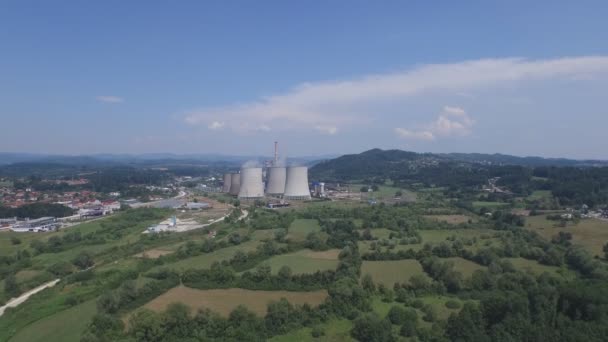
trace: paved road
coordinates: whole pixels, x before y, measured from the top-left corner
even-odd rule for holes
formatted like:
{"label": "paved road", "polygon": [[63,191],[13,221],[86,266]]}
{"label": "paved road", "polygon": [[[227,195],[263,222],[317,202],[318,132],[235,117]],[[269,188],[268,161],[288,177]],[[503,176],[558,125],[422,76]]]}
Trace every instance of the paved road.
{"label": "paved road", "polygon": [[8,303],[0,308],[0,316],[2,316],[7,308],[12,307],[16,307],[24,302],[31,296],[47,288],[55,286],[61,279],[56,279],[54,280],[39,286],[33,289],[28,291],[16,298],[11,299]]}

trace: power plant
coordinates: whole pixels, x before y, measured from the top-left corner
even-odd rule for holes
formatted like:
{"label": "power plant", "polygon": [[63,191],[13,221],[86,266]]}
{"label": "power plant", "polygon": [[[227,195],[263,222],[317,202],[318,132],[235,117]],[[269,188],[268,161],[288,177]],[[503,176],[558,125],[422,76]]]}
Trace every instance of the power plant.
{"label": "power plant", "polygon": [[232,174],[228,173],[225,173],[223,177],[223,183],[222,192],[227,193],[231,192],[230,191]]}
{"label": "power plant", "polygon": [[[228,193],[241,199],[259,199],[265,196],[282,198],[292,200],[309,200],[311,196],[308,181],[308,168],[304,166],[292,166],[286,167],[281,164],[278,159],[278,143],[275,141],[274,160],[266,162],[267,168],[257,167],[252,167],[245,165],[241,168],[240,173],[225,173],[223,179],[224,183],[222,188],[223,192]],[[264,176],[266,176],[266,187],[264,187]]]}
{"label": "power plant", "polygon": [[264,197],[264,186],[262,178],[262,167],[248,167],[241,169],[240,178],[240,189],[238,194],[238,198],[247,199],[258,199]]}
{"label": "power plant", "polygon": [[229,194],[232,195],[236,196],[239,194],[240,190],[240,185],[241,175],[238,173],[231,173],[230,176],[230,185]]}
{"label": "power plant", "polygon": [[296,200],[305,200],[311,198],[308,183],[308,168],[303,166],[293,166],[287,168],[286,175],[286,182],[284,196],[285,199]]}
{"label": "power plant", "polygon": [[279,196],[283,195],[285,191],[286,181],[286,168],[279,166],[273,166],[269,168],[268,167],[267,172],[268,177],[267,179],[266,194],[270,196]]}

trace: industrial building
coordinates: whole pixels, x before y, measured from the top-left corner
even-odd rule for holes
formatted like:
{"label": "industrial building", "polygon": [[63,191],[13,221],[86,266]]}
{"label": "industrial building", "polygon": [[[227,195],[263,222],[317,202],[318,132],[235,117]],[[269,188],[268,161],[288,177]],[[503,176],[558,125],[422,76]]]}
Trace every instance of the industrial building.
{"label": "industrial building", "polygon": [[59,225],[55,217],[41,217],[41,218],[22,221],[19,221],[12,226],[11,230],[15,232],[45,232],[52,231],[56,230]]}
{"label": "industrial building", "polygon": [[251,167],[249,168],[242,168],[240,175],[241,180],[240,187],[238,197],[244,199],[258,199],[264,197],[264,186],[262,176],[263,172],[261,167]]}
{"label": "industrial building", "polygon": [[228,173],[225,173],[223,177],[223,183],[222,192],[227,193],[231,192],[230,191],[232,174]]}
{"label": "industrial building", "polygon": [[268,169],[267,174],[268,176],[267,181],[266,194],[270,196],[279,196],[283,195],[285,191],[286,179],[286,167],[274,166],[269,168]]}
{"label": "industrial building", "polygon": [[[291,166],[289,167],[281,166],[285,163],[280,163],[278,157],[278,143],[275,142],[274,160],[268,160],[264,164],[267,168],[257,167],[243,167],[239,173],[227,173],[223,175],[223,192],[228,193],[239,198],[246,199],[259,199],[265,196],[296,200],[307,200],[311,198],[308,180],[308,168],[304,166]],[[325,193],[324,185],[317,185],[316,191],[318,196]],[[266,179],[266,186],[264,189],[264,179]]]}
{"label": "industrial building", "polygon": [[306,200],[311,198],[308,182],[308,168],[304,166],[293,166],[287,168],[286,173],[286,182],[284,196],[285,199],[294,200]]}
{"label": "industrial building", "polygon": [[230,177],[230,185],[229,194],[232,195],[236,196],[240,193],[241,175],[238,173],[232,173]]}

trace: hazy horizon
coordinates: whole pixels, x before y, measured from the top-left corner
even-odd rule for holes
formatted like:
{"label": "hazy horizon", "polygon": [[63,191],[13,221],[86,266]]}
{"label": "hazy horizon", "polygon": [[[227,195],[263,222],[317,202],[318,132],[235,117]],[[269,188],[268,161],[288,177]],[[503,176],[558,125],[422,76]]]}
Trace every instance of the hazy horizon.
{"label": "hazy horizon", "polygon": [[8,152],[71,155],[169,153],[182,154],[271,155],[274,141],[279,140],[282,154],[290,156],[338,155],[358,153],[374,148],[440,153],[481,153],[580,159],[608,159],[605,141],[608,118],[604,99],[608,83],[608,21],[604,19],[608,3],[597,1],[570,3],[516,1],[502,4],[482,2],[433,4],[393,2],[378,4],[346,1],[302,3],[271,1],[261,3],[181,2],[175,4],[110,1],[98,3],[71,1],[31,4],[19,1],[0,5],[0,37],[4,43],[0,64],[0,114],[3,130],[0,139],[0,149]]}

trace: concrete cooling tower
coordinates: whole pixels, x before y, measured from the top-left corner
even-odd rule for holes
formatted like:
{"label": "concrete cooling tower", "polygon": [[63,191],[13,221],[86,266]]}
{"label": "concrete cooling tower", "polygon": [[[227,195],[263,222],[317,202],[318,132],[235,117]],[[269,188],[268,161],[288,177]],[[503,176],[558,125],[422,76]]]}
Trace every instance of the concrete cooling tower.
{"label": "concrete cooling tower", "polygon": [[223,177],[223,183],[222,192],[227,193],[230,191],[231,183],[231,178],[232,174],[228,173],[225,173]]}
{"label": "concrete cooling tower", "polygon": [[241,181],[241,175],[237,173],[232,173],[231,176],[230,190],[229,191],[230,195],[234,195],[235,196],[239,194]]}
{"label": "concrete cooling tower", "polygon": [[264,187],[262,177],[262,168],[254,168],[241,168],[241,183],[240,190],[238,194],[238,198],[249,199],[262,198],[264,195]]}
{"label": "concrete cooling tower", "polygon": [[276,196],[281,195],[285,192],[286,178],[286,174],[287,172],[285,167],[270,167],[267,172],[268,174],[267,183],[266,194]]}
{"label": "concrete cooling tower", "polygon": [[284,195],[284,199],[299,200],[311,199],[308,183],[308,171],[307,167],[299,166],[295,167],[288,167],[286,171],[286,182]]}

